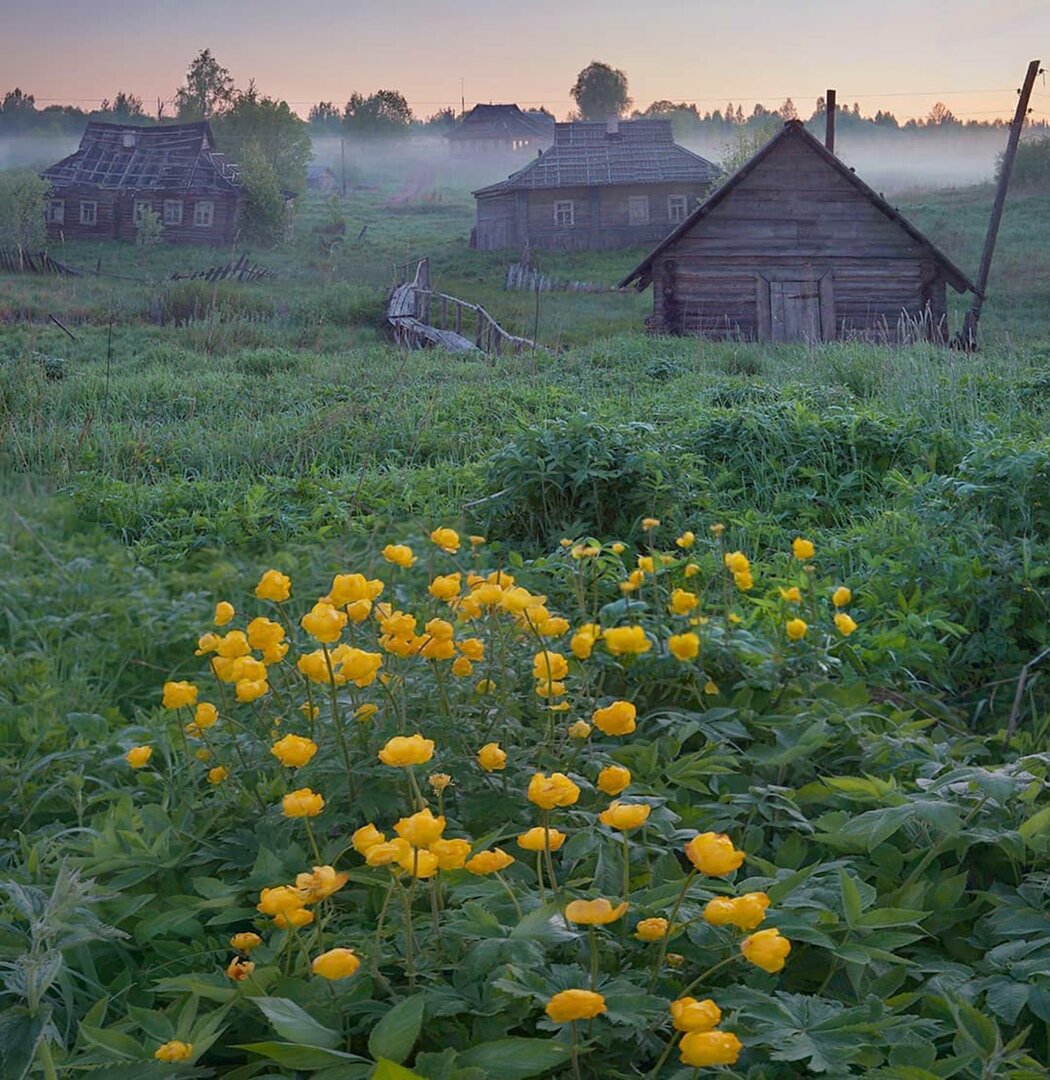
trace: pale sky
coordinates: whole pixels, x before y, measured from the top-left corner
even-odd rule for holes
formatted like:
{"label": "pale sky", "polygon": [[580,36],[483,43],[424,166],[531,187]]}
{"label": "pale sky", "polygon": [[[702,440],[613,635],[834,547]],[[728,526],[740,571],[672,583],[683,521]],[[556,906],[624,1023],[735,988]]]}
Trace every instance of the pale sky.
{"label": "pale sky", "polygon": [[[902,118],[924,114],[940,99],[960,118],[1009,117],[1028,61],[1041,56],[1050,69],[1050,0],[882,0],[881,4],[851,0],[719,0],[659,0],[658,4],[624,0],[305,0],[0,0],[0,93],[17,85],[45,103],[76,103],[87,109],[122,89],[141,96],[151,111],[181,83],[190,59],[208,46],[241,87],[254,77],[261,92],[286,100],[302,115],[320,99],[343,104],[353,90],[399,89],[420,117],[459,103],[461,77],[468,106],[477,101],[545,105],[561,118],[572,106],[568,91],[580,69],[596,58],[626,71],[634,104],[643,108],[656,99],[696,101],[700,112],[742,102],[747,113],[757,99],[774,108],[790,95],[806,116],[827,86],[837,88],[840,103],[859,102],[865,115],[886,108]],[[1040,119],[1050,118],[1050,88],[1038,81],[1033,106]]]}

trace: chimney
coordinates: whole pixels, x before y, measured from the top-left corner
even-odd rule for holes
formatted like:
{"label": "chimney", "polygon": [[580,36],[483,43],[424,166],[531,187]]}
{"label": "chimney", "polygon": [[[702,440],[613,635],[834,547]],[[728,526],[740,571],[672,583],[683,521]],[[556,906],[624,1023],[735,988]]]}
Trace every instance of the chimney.
{"label": "chimney", "polygon": [[619,118],[616,116],[610,116],[607,120],[607,136],[612,137],[619,136]]}
{"label": "chimney", "polygon": [[134,148],[137,142],[137,133],[130,131],[124,131],[122,140],[124,149],[129,149]]}
{"label": "chimney", "polygon": [[836,89],[828,89],[826,92],[826,123],[825,146],[828,151],[833,154],[835,146],[835,129],[836,93]]}

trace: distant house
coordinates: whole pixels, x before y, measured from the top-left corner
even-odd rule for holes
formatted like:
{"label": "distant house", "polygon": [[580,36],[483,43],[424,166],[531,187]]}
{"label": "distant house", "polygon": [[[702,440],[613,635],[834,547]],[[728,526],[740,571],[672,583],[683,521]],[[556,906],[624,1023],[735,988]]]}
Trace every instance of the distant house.
{"label": "distant house", "polygon": [[670,120],[644,120],[556,124],[553,146],[506,180],[473,192],[476,199],[476,247],[482,250],[522,247],[526,242],[533,248],[564,251],[610,249],[656,242],[685,220],[719,175],[716,165],[674,143]]}
{"label": "distant house", "polygon": [[547,113],[540,111],[523,111],[515,104],[478,104],[462,118],[447,136],[451,151],[458,156],[500,153],[534,152],[550,146],[554,136],[554,119]]}
{"label": "distant house", "polygon": [[76,152],[43,172],[53,189],[47,213],[48,237],[134,239],[140,223],[151,210],[159,216],[168,242],[226,244],[233,241],[241,189],[237,166],[216,151],[210,126],[206,121],[188,124],[141,126],[90,121]]}
{"label": "distant house", "polygon": [[331,193],[339,190],[340,186],[339,181],[334,172],[326,166],[312,164],[307,166],[306,186],[308,191]]}
{"label": "distant house", "polygon": [[620,284],[653,285],[653,314],[648,324],[652,332],[772,341],[819,341],[856,337],[887,341],[928,337],[935,340],[947,339],[946,284],[959,292],[976,291],[970,279],[941,251],[797,122],[792,120],[671,233]]}

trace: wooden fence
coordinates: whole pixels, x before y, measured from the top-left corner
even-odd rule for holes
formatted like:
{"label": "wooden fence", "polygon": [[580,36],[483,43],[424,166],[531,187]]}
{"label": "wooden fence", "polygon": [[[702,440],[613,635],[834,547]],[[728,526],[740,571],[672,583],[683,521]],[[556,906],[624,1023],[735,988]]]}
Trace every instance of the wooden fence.
{"label": "wooden fence", "polygon": [[27,273],[69,275],[78,275],[80,271],[56,260],[46,252],[33,253],[0,247],[0,271],[12,273]]}
{"label": "wooden fence", "polygon": [[553,279],[532,267],[520,263],[508,266],[505,282],[505,290],[536,291],[562,291],[592,293],[612,291],[609,287],[594,283]]}
{"label": "wooden fence", "polygon": [[274,272],[268,268],[251,264],[247,260],[247,255],[242,255],[237,261],[199,271],[187,273],[172,273],[170,280],[203,280],[208,282],[225,281],[230,280],[240,282],[258,281],[274,277]]}

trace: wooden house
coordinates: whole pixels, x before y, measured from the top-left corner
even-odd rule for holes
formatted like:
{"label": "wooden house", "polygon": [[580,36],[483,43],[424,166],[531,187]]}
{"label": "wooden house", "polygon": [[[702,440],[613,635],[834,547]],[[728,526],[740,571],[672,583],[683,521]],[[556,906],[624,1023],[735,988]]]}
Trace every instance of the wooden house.
{"label": "wooden house", "polygon": [[620,284],[653,285],[654,305],[648,324],[652,332],[750,340],[812,342],[854,337],[885,341],[908,340],[920,337],[947,341],[946,285],[960,292],[976,290],[969,278],[940,250],[796,121],[791,121],[681,223]]}
{"label": "wooden house", "polygon": [[474,192],[476,200],[475,247],[484,250],[520,247],[527,243],[534,248],[562,251],[610,249],[654,243],[684,221],[718,176],[717,166],[674,143],[670,120],[647,120],[557,123],[553,146],[506,180]]}
{"label": "wooden house", "polygon": [[134,240],[139,225],[150,211],[157,214],[163,226],[165,240],[178,243],[230,244],[234,238],[241,187],[236,166],[215,150],[210,126],[206,121],[188,124],[141,126],[90,121],[77,151],[42,173],[53,187],[47,215],[48,238],[66,237]]}
{"label": "wooden house", "polygon": [[336,175],[331,168],[317,164],[309,164],[306,171],[306,186],[308,191],[331,194],[340,190],[340,182]]}
{"label": "wooden house", "polygon": [[552,143],[554,132],[554,121],[550,114],[540,111],[523,111],[515,104],[478,104],[462,118],[447,136],[451,152],[458,156],[493,154],[530,153],[547,148]]}

